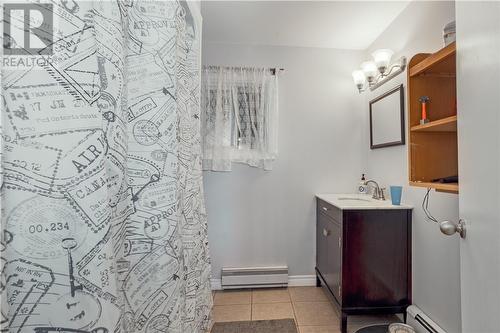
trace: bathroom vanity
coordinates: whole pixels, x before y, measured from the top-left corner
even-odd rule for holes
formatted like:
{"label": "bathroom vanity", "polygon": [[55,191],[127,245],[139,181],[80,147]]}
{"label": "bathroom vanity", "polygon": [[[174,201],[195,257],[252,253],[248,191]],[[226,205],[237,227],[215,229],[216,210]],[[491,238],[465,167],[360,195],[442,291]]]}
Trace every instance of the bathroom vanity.
{"label": "bathroom vanity", "polygon": [[411,229],[412,207],[403,205],[395,206],[389,201],[375,200],[367,195],[354,195],[326,194],[317,196],[316,271],[317,285],[323,287],[334,304],[338,306],[341,313],[341,333],[347,332],[347,315],[366,314],[388,314],[401,313],[406,316],[406,309],[411,303]]}

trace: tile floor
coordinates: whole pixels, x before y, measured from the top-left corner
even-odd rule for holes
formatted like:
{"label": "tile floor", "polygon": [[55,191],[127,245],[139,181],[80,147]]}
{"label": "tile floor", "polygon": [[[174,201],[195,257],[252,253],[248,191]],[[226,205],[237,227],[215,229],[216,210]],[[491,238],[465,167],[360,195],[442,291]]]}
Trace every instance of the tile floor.
{"label": "tile floor", "polygon": [[[291,288],[246,290],[240,291],[214,291],[214,299],[213,316],[214,322],[260,320],[294,318],[300,333],[340,333],[339,326],[339,316],[337,310],[329,301],[321,288],[311,287],[291,287]],[[395,316],[349,316],[348,321],[348,333],[354,332],[359,328],[371,324],[394,322],[400,320]]]}

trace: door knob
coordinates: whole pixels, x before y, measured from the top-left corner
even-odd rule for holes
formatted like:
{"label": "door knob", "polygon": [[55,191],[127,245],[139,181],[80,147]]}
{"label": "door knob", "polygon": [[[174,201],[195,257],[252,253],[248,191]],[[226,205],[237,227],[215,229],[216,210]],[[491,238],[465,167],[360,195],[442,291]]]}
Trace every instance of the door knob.
{"label": "door knob", "polygon": [[323,229],[323,235],[326,237],[330,235],[330,231],[326,229]]}
{"label": "door knob", "polygon": [[466,222],[464,219],[460,219],[458,223],[459,224],[456,224],[450,221],[443,221],[439,223],[440,229],[443,234],[450,236],[456,233],[458,233],[459,234],[461,238],[465,239],[466,237]]}

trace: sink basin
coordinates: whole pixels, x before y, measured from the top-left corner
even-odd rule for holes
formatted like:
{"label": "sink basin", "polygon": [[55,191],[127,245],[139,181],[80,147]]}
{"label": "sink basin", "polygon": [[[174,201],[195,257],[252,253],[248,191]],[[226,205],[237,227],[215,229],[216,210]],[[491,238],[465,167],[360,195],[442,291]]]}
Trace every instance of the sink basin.
{"label": "sink basin", "polygon": [[352,200],[357,201],[372,202],[371,200],[362,198],[352,197],[339,197],[338,200]]}
{"label": "sink basin", "polygon": [[392,204],[391,200],[376,200],[371,197],[371,195],[363,194],[346,193],[344,194],[317,194],[316,197],[342,210],[355,210],[359,209],[363,210],[374,209],[412,209],[412,207],[404,204],[396,206]]}
{"label": "sink basin", "polygon": [[377,205],[378,204],[376,201],[368,199],[356,197],[338,197],[337,199],[342,205],[354,207],[361,207]]}

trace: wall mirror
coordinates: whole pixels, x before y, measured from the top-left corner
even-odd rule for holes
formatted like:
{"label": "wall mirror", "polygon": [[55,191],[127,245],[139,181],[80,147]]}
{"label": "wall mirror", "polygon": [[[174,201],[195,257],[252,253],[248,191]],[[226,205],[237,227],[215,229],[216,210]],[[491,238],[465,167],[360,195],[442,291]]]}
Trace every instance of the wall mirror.
{"label": "wall mirror", "polygon": [[404,94],[403,85],[401,85],[388,91],[382,95],[374,99],[369,102],[370,124],[370,148],[373,149],[405,144],[404,106]]}

